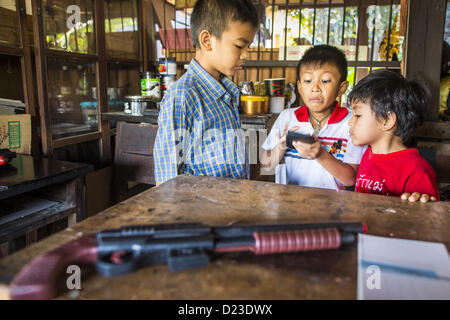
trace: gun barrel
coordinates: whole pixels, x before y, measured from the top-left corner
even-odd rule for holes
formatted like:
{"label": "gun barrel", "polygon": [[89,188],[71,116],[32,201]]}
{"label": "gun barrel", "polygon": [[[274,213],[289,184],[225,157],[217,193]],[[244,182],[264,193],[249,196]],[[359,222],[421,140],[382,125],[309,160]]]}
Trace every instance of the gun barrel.
{"label": "gun barrel", "polygon": [[322,229],[335,228],[342,232],[357,233],[365,233],[367,230],[367,226],[360,222],[323,222],[319,223],[294,223],[272,224],[248,224],[217,227],[212,228],[217,238],[222,239],[237,237],[253,236],[254,232],[265,232],[284,231],[299,230]]}
{"label": "gun barrel", "polygon": [[340,248],[342,244],[346,244],[354,242],[355,238],[355,234],[347,231],[342,232],[335,228],[322,228],[320,229],[307,229],[267,231],[257,231],[253,232],[252,236],[244,236],[220,239],[216,243],[215,252],[229,252],[250,251],[256,254],[266,254],[307,251],[335,249]]}

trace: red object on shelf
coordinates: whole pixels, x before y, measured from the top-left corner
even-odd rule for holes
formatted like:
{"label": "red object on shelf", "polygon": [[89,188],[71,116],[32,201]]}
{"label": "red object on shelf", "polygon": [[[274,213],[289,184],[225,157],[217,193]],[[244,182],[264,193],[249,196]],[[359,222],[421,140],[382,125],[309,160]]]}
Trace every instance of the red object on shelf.
{"label": "red object on shelf", "polygon": [[11,159],[16,157],[16,153],[11,151],[8,149],[0,149],[0,166],[8,164],[8,163]]}

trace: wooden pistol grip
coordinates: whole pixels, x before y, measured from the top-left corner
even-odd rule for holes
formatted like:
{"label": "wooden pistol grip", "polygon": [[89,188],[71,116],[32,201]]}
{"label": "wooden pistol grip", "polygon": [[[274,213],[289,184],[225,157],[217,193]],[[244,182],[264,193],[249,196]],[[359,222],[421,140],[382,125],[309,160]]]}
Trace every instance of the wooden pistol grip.
{"label": "wooden pistol grip", "polygon": [[37,257],[25,266],[22,269],[15,277],[10,284],[10,298],[14,300],[41,300],[55,298],[58,294],[58,288],[61,287],[61,282],[67,283],[63,278],[66,273],[66,267],[72,264],[79,265],[91,265],[96,263],[98,258],[98,247],[95,234],[89,234],[66,243],[55,249]]}

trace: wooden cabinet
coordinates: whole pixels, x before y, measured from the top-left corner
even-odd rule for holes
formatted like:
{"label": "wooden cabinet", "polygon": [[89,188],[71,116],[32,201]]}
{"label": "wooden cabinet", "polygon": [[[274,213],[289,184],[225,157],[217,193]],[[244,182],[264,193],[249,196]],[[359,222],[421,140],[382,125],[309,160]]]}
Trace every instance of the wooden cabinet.
{"label": "wooden cabinet", "polygon": [[58,224],[67,227],[86,218],[86,209],[84,175],[92,171],[92,166],[84,164],[38,158],[25,155],[18,155],[8,165],[0,166],[0,257],[13,252],[25,246],[37,241],[60,228]]}
{"label": "wooden cabinet", "polygon": [[[8,0],[0,2],[0,81],[1,85],[0,94],[0,98],[16,100],[22,100],[25,104],[25,112],[31,115],[33,127],[33,134],[35,137],[36,131],[36,125],[38,121],[36,114],[36,85],[32,61],[32,54],[30,47],[33,42],[31,35],[31,8],[25,5],[25,0]],[[37,139],[33,143],[31,152],[35,154],[39,153]]]}
{"label": "wooden cabinet", "polygon": [[26,105],[26,113],[32,114],[35,142],[33,154],[52,157],[57,149],[84,143],[98,142],[100,162],[107,163],[112,160],[109,123],[100,119],[103,112],[123,110],[123,96],[128,95],[135,95],[139,93],[139,72],[146,70],[148,64],[143,17],[149,2],[148,0],[90,0],[73,2],[68,0],[7,0],[0,3],[0,71],[4,69],[14,74],[6,73],[0,74],[0,82],[7,84],[0,91],[0,97],[24,101]]}
{"label": "wooden cabinet", "polygon": [[[39,85],[39,100],[41,119],[41,136],[44,155],[51,156],[53,149],[88,141],[99,140],[101,162],[111,161],[110,132],[108,122],[101,122],[101,113],[119,106],[124,94],[135,93],[139,81],[138,72],[144,68],[142,37],[143,30],[140,12],[142,12],[143,2],[139,0],[123,1],[110,0],[106,1],[93,0],[85,1],[78,6],[67,0],[33,0],[35,41],[39,58],[36,62]],[[135,71],[130,78],[128,71],[131,67]],[[127,70],[122,73],[120,69]]]}

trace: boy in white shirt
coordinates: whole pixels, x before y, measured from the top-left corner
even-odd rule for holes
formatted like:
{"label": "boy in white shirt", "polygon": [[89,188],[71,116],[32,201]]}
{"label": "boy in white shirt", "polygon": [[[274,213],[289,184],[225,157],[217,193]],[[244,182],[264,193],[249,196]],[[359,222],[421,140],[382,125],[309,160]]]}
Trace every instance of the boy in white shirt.
{"label": "boy in white shirt", "polygon": [[[365,147],[353,145],[349,132],[348,120],[352,117],[351,111],[338,105],[336,99],[344,93],[348,87],[347,74],[347,61],[344,53],[335,47],[324,45],[319,45],[308,50],[299,62],[297,69],[299,80],[297,84],[299,93],[306,105],[295,108],[287,109],[281,112],[262,147],[264,151],[261,161],[262,170],[272,171],[284,158],[286,170],[286,181],[282,183],[339,190],[355,184],[356,175]],[[289,131],[315,136],[315,141],[311,144],[297,140],[293,142],[294,149],[288,148],[286,144],[286,136]]]}

